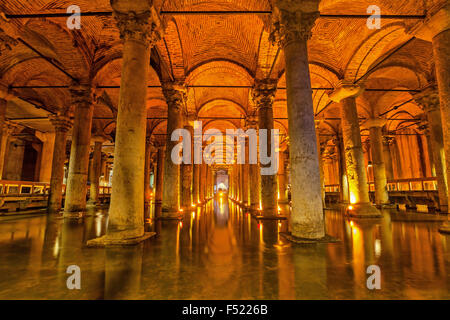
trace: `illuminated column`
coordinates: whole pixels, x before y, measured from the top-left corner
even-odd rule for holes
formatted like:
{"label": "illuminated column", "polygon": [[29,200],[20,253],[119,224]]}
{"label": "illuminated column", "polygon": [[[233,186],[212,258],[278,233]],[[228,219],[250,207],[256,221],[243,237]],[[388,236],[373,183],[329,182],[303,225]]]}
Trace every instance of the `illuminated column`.
{"label": "illuminated column", "polygon": [[361,138],[359,122],[356,104],[356,97],[362,93],[362,88],[351,84],[343,84],[329,97],[336,102],[341,102],[341,122],[345,152],[346,166],[349,188],[349,193],[351,206],[349,206],[349,215],[359,217],[377,217],[381,216],[380,212],[371,204],[369,197],[369,193]]}
{"label": "illuminated column", "polygon": [[[260,172],[258,163],[254,164],[249,164],[249,179],[251,187],[249,191],[250,204],[251,210],[258,210],[260,207],[260,184],[259,180],[260,176]],[[252,118],[248,118],[248,128],[257,130],[257,124],[256,119]]]}
{"label": "illuminated column", "polygon": [[172,160],[171,153],[178,141],[171,141],[172,131],[183,128],[183,123],[182,114],[186,98],[186,93],[184,88],[182,85],[175,83],[165,83],[163,86],[163,92],[167,102],[168,108],[167,130],[166,151],[164,166],[163,192],[162,215],[163,218],[174,218],[179,217],[179,206],[180,174],[180,165],[175,164]]}
{"label": "illuminated column", "polygon": [[102,149],[102,145],[105,140],[103,137],[98,136],[93,138],[94,143],[94,147],[92,163],[92,170],[90,178],[90,185],[89,202],[88,200],[89,205],[94,206],[99,203],[99,195],[100,177],[101,171]]}
{"label": "illuminated column", "polygon": [[[450,5],[447,0],[442,7],[431,8],[428,12],[428,16],[423,24],[419,24],[419,28],[415,32],[416,37],[432,42],[434,57],[434,61],[439,92],[443,134],[444,138],[444,146],[446,161],[446,171],[447,181],[450,174],[450,101],[450,28]],[[447,221],[440,229],[441,232],[450,233],[450,221]]]}
{"label": "illuminated column", "polygon": [[61,210],[62,200],[62,191],[64,172],[64,165],[66,158],[66,152],[67,134],[72,126],[72,121],[67,116],[51,116],[50,120],[55,129],[55,140],[53,152],[52,165],[50,184],[50,190],[48,200],[48,212],[55,213]]}
{"label": "illuminated column", "polygon": [[385,124],[387,120],[379,119],[370,119],[363,125],[367,128],[369,128],[370,138],[370,143],[372,155],[373,169],[375,189],[375,203],[378,205],[384,205],[389,204],[389,199],[387,187],[387,181],[386,174],[385,165],[383,157],[383,143],[382,128]]}
{"label": "illuminated column", "polygon": [[160,146],[159,148],[158,146],[157,157],[156,173],[155,192],[155,203],[161,204],[162,203],[163,189],[163,178],[164,166],[165,148],[164,146]]}
{"label": "illuminated column", "polygon": [[[252,96],[258,112],[258,125],[260,136],[261,137],[261,130],[265,129],[267,133],[267,147],[266,145],[267,154],[270,155],[271,151],[271,146],[273,142],[271,137],[271,133],[274,128],[273,113],[273,102],[275,97],[277,81],[276,80],[268,79],[256,81],[253,89]],[[275,216],[277,212],[277,173],[269,175],[265,174],[261,174],[260,179],[260,195],[262,207],[262,212],[265,217]],[[271,164],[264,164],[260,163],[261,168],[267,168],[271,166]],[[259,148],[261,149],[261,140]]]}
{"label": "illuminated column", "polygon": [[72,133],[72,140],[69,164],[69,169],[66,190],[64,212],[64,217],[71,218],[77,218],[81,217],[86,209],[86,201],[87,185],[89,162],[90,144],[93,110],[91,91],[90,86],[74,85],[70,89],[72,95],[73,105],[75,106],[74,117],[75,115]]}
{"label": "illuminated column", "polygon": [[289,203],[288,202],[286,184],[287,184],[285,163],[286,161],[286,154],[284,151],[280,151],[279,154],[279,161],[278,182],[278,194],[279,196],[278,203],[283,204]]}
{"label": "illuminated column", "polygon": [[321,120],[315,120],[315,126],[317,143],[318,151],[319,169],[320,177],[321,193],[323,206],[325,206],[325,187],[324,180],[323,155],[324,147],[322,146],[320,136],[320,124]]}
{"label": "illuminated column", "polygon": [[145,156],[144,177],[144,207],[146,208],[150,205],[151,195],[150,181],[151,165],[151,154],[152,148],[151,141],[151,137],[147,136],[146,139],[145,152]]}
{"label": "illuminated column", "polygon": [[311,30],[319,14],[318,9],[319,1],[300,1],[278,0],[276,5],[274,14],[276,18],[272,38],[277,40],[284,50],[287,93],[287,104],[290,145],[290,170],[292,209],[290,221],[290,230],[293,236],[301,238],[314,239],[323,238],[325,234],[324,229],[323,209],[321,193],[317,140],[315,131],[314,114],[308,57],[307,42],[311,35]]}
{"label": "illuminated column", "polygon": [[437,180],[440,211],[447,213],[448,211],[448,188],[446,170],[446,159],[445,155],[443,133],[441,115],[439,106],[440,104],[438,92],[433,88],[428,88],[415,96],[416,102],[422,106],[425,110],[428,122],[429,133],[429,137],[428,141],[431,147],[431,157],[433,162]]}
{"label": "illuminated column", "polygon": [[122,68],[121,84],[118,108],[117,129],[115,144],[112,190],[107,233],[104,237],[88,241],[88,245],[94,245],[135,244],[153,235],[144,231],[144,179],[147,109],[147,90],[151,47],[161,38],[160,29],[160,21],[153,7],[146,1],[116,0],[112,1],[113,13],[117,23],[123,43]]}
{"label": "illuminated column", "polygon": [[392,145],[393,139],[394,138],[387,136],[383,136],[383,157],[385,165],[386,177],[388,181],[394,179],[393,169],[392,158],[390,148],[391,143]]}
{"label": "illuminated column", "polygon": [[336,146],[338,154],[339,175],[340,191],[340,202],[344,204],[348,204],[349,202],[349,198],[348,181],[346,168],[345,153],[344,149],[342,136],[338,135],[334,142]]}
{"label": "illuminated column", "polygon": [[[182,207],[191,207],[192,199],[192,191],[193,175],[193,171],[192,156],[191,158],[191,163],[187,164],[183,163],[181,166],[182,188],[181,194],[182,198]],[[193,126],[187,125],[183,128],[189,131],[192,138],[194,135]],[[193,155],[193,145],[191,140],[191,155]]]}
{"label": "illuminated column", "polygon": [[247,138],[244,140],[246,141],[244,149],[245,155],[245,164],[242,164],[243,176],[243,202],[244,206],[248,206],[250,205],[249,192],[250,192],[249,187],[249,174],[250,169],[249,158],[249,142],[248,144],[249,139]]}
{"label": "illuminated column", "polygon": [[7,100],[3,99],[0,98],[0,180],[2,177],[5,159],[6,150],[8,137],[7,133],[6,118]]}
{"label": "illuminated column", "polygon": [[194,164],[193,167],[193,186],[192,184],[193,190],[192,196],[193,200],[193,203],[196,204],[199,202],[199,188],[200,168],[200,164]]}

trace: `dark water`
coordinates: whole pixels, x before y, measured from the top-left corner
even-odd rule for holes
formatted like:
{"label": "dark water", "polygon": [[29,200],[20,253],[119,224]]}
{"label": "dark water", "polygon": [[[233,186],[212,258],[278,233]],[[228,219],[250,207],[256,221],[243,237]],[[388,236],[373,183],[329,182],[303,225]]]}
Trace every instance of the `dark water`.
{"label": "dark water", "polygon": [[[269,221],[258,222],[239,207],[225,198],[209,202],[205,207],[186,213],[183,221],[149,221],[147,228],[157,232],[158,236],[136,246],[123,248],[95,249],[84,247],[87,240],[103,234],[106,228],[107,218],[100,210],[79,221],[67,221],[49,218],[44,215],[27,218],[11,218],[0,220],[0,299],[278,299],[450,299],[450,237],[439,234],[437,230],[440,223],[434,215],[406,214],[384,212],[383,220],[361,221],[347,219],[338,211],[326,211],[327,233],[340,239],[339,243],[296,245],[285,241],[277,232],[287,230],[287,222]],[[67,268],[71,265],[78,265],[81,270],[81,290],[70,290],[66,288]],[[368,265],[378,265],[381,270],[381,290],[369,290],[366,285]]]}

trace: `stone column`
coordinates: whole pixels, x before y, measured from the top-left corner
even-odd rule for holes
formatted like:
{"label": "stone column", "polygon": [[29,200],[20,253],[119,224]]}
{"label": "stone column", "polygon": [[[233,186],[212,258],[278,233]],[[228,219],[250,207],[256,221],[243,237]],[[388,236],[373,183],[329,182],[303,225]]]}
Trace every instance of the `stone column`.
{"label": "stone column", "polygon": [[72,122],[69,117],[64,116],[51,116],[50,120],[55,129],[55,138],[53,151],[52,166],[50,182],[50,191],[48,199],[48,211],[51,213],[56,213],[61,210],[62,202],[62,190],[64,174],[64,165],[66,158],[66,152],[67,136],[68,132],[72,126]]}
{"label": "stone column", "polygon": [[200,190],[199,195],[201,203],[203,203],[205,200],[205,192],[206,174],[206,165],[205,163],[201,163],[199,172],[200,170],[199,186]]}
{"label": "stone column", "polygon": [[[249,182],[250,186],[249,194],[250,202],[250,206],[252,210],[258,210],[260,207],[260,171],[259,166],[256,162],[256,164],[249,164]],[[256,119],[252,118],[248,118],[248,128],[257,130],[257,124]]]}
{"label": "stone column", "polygon": [[102,238],[91,240],[87,245],[135,244],[149,237],[154,234],[144,232],[144,180],[146,129],[147,121],[147,90],[151,47],[161,38],[160,29],[160,21],[157,14],[148,1],[114,0],[112,4],[114,16],[117,22],[123,44],[123,58],[121,84],[118,109],[114,167],[108,229],[106,235]]}
{"label": "stone column", "polygon": [[325,189],[324,174],[323,157],[324,147],[321,143],[320,134],[320,124],[321,120],[315,120],[315,125],[317,144],[318,150],[319,170],[320,176],[321,194],[323,206],[325,207]]}
{"label": "stone column", "polygon": [[385,165],[386,177],[388,181],[394,179],[393,168],[391,152],[390,147],[393,141],[393,138],[388,136],[383,136],[383,157]]}
{"label": "stone column", "polygon": [[[450,5],[447,0],[441,7],[432,7],[428,12],[428,16],[423,24],[419,24],[417,30],[414,30],[416,37],[432,42],[438,87],[439,91],[441,116],[442,116],[442,125],[444,140],[444,146],[446,161],[446,171],[447,181],[450,174],[450,101],[450,28]],[[450,221],[447,221],[440,229],[441,232],[450,233]]]}
{"label": "stone column", "polygon": [[7,100],[3,99],[0,99],[0,179],[2,179],[3,172],[4,166],[5,158],[7,143],[7,137],[6,130],[7,132],[6,123],[6,118]]}
{"label": "stone column", "polygon": [[[258,128],[261,137],[261,130],[264,129],[267,131],[267,144],[266,148],[268,155],[270,155],[272,142],[271,139],[271,132],[274,128],[273,113],[273,102],[275,97],[277,81],[275,80],[269,79],[255,81],[252,96],[258,112]],[[265,217],[275,216],[277,213],[277,176],[276,173],[272,175],[260,175],[260,195],[262,206],[262,212]],[[269,164],[259,164],[262,168],[271,166]],[[259,145],[261,151],[261,144],[260,146]]]}
{"label": "stone column", "polygon": [[86,209],[86,201],[90,146],[91,131],[93,111],[91,92],[90,86],[74,85],[70,89],[75,110],[74,126],[72,132],[72,140],[69,164],[69,169],[66,190],[64,212],[64,217],[69,218],[77,218],[81,217]]}
{"label": "stone column", "polygon": [[150,181],[151,165],[151,152],[152,148],[151,141],[151,137],[147,136],[146,138],[145,155],[144,176],[144,207],[146,208],[150,205],[151,195]]}
{"label": "stone column", "polygon": [[343,141],[345,150],[346,166],[349,187],[350,205],[348,208],[349,215],[357,217],[381,217],[380,212],[370,203],[366,171],[360,131],[359,121],[356,104],[356,97],[362,93],[363,88],[350,84],[343,83],[330,97],[334,102],[341,102],[341,123],[343,135]]}
{"label": "stone column", "polygon": [[243,205],[245,206],[249,206],[250,204],[249,194],[250,190],[249,179],[250,172],[249,155],[249,142],[248,144],[249,139],[247,137],[244,149],[245,155],[245,160],[246,158],[245,164],[242,164],[243,176]]}
{"label": "stone column", "polygon": [[95,137],[92,139],[94,142],[94,148],[92,162],[92,173],[90,177],[90,187],[89,202],[88,200],[89,205],[94,206],[99,203],[99,194],[100,178],[101,170],[102,148],[102,144],[105,139],[102,137]]}
{"label": "stone column", "polygon": [[448,212],[448,185],[446,171],[446,159],[444,145],[442,123],[441,115],[439,106],[440,104],[438,92],[434,88],[430,87],[414,97],[417,103],[424,107],[428,121],[429,135],[428,143],[430,144],[432,152],[430,158],[432,158],[436,175],[438,187],[439,203],[440,211],[446,213]]}
{"label": "stone column", "polygon": [[[182,206],[186,208],[190,208],[193,200],[192,199],[193,169],[192,156],[191,158],[191,163],[187,164],[183,163],[181,166],[182,186],[181,190]],[[194,135],[194,131],[193,127],[189,125],[185,125],[184,128],[190,132],[192,139]],[[191,155],[193,155],[193,144],[191,140]]]}
{"label": "stone column", "polygon": [[279,160],[278,181],[278,192],[279,196],[278,203],[282,204],[286,204],[288,203],[287,192],[286,184],[287,184],[285,163],[286,161],[286,155],[284,151],[279,152]]}
{"label": "stone column", "polygon": [[318,149],[315,130],[314,114],[308,57],[307,42],[311,35],[311,30],[319,14],[318,9],[319,1],[301,1],[279,0],[276,4],[274,30],[270,37],[277,40],[284,50],[286,75],[287,99],[290,146],[290,170],[292,206],[292,211],[290,221],[290,231],[294,237],[312,239],[319,239],[324,237],[324,215],[321,195],[320,176],[318,156]]}
{"label": "stone column", "polygon": [[343,204],[348,204],[349,202],[348,182],[345,159],[345,151],[344,149],[342,136],[338,135],[334,141],[335,144],[337,149],[338,157],[339,173],[340,195],[340,202]]}
{"label": "stone column", "polygon": [[370,137],[370,145],[372,154],[373,170],[375,189],[375,201],[377,205],[384,205],[389,204],[389,197],[387,187],[387,181],[386,174],[385,165],[383,157],[383,143],[382,128],[385,124],[387,120],[381,119],[370,119],[363,125],[369,129]]}
{"label": "stone column", "polygon": [[155,203],[161,204],[162,203],[163,191],[162,193],[163,187],[164,163],[165,149],[164,145],[160,147],[158,147],[157,156],[156,174],[155,191]]}
{"label": "stone column", "polygon": [[163,193],[162,214],[162,218],[176,218],[180,216],[179,212],[180,166],[176,164],[172,161],[171,154],[174,147],[179,141],[171,141],[171,135],[174,130],[183,128],[182,115],[186,98],[186,93],[184,88],[182,85],[175,83],[165,83],[163,86],[163,92],[167,102],[168,108],[167,130],[166,151],[164,166]]}
{"label": "stone column", "polygon": [[53,153],[55,140],[55,133],[51,132],[43,133],[36,131],[35,136],[43,142],[41,157],[40,157],[39,180],[40,182],[44,182],[49,183],[51,178],[52,162]]}

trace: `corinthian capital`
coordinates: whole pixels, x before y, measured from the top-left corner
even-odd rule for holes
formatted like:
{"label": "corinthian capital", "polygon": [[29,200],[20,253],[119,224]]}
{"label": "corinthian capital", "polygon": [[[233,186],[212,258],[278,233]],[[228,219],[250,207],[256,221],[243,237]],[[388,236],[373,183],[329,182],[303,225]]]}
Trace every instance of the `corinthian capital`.
{"label": "corinthian capital", "polygon": [[146,46],[154,46],[162,37],[163,29],[162,24],[157,12],[151,4],[151,1],[141,1],[133,3],[128,0],[111,0],[111,4],[120,33],[120,38],[126,41],[131,40],[143,42]]}
{"label": "corinthian capital", "polygon": [[77,84],[72,84],[70,88],[69,88],[71,95],[72,103],[76,108],[81,107],[85,107],[87,108],[92,106],[92,101],[93,99],[91,86],[87,85]]}
{"label": "corinthian capital", "polygon": [[[8,50],[12,50],[12,47],[17,45],[19,43],[18,42],[15,38],[8,35],[4,28],[0,28],[0,57],[4,51]],[[8,22],[8,20],[3,13],[0,13],[0,25],[2,25]]]}
{"label": "corinthian capital", "polygon": [[183,110],[183,107],[186,102],[187,95],[185,86],[183,84],[176,82],[166,82],[162,84],[162,90],[169,108],[174,108],[178,110]]}
{"label": "corinthian capital", "polygon": [[57,132],[65,132],[69,131],[73,124],[73,122],[69,117],[61,115],[50,115],[49,118],[50,121],[55,128],[56,133]]}
{"label": "corinthian capital", "polygon": [[433,87],[429,87],[421,92],[415,95],[414,94],[414,99],[426,112],[430,112],[435,110],[439,110],[440,104],[439,96],[437,88]]}
{"label": "corinthian capital", "polygon": [[272,107],[276,92],[277,81],[273,79],[264,79],[262,80],[256,80],[252,92],[252,97],[253,101],[258,109],[264,107]]}
{"label": "corinthian capital", "polygon": [[315,0],[298,1],[296,0],[278,0],[275,5],[272,29],[270,36],[270,40],[283,47],[287,46],[289,43],[297,41],[306,41],[310,39],[312,35],[311,31],[316,21],[320,14],[318,10],[319,1]]}

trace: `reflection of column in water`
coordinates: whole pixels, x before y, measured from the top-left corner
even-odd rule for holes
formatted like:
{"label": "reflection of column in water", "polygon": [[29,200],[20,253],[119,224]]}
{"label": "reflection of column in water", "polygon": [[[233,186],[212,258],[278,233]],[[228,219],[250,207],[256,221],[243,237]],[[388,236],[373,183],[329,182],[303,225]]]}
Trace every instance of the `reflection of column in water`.
{"label": "reflection of column in water", "polygon": [[354,284],[355,292],[355,299],[362,299],[367,297],[368,292],[366,284],[367,276],[366,269],[369,265],[376,264],[374,250],[375,244],[373,236],[376,224],[371,221],[357,220],[359,221],[353,220],[352,235],[353,255],[352,253],[353,263]]}
{"label": "reflection of column in water", "polygon": [[[104,257],[101,251],[95,251],[83,247],[86,241],[89,237],[85,235],[89,232],[86,232],[86,226],[82,219],[72,220],[65,219],[62,226],[60,252],[58,263],[58,284],[53,287],[60,289],[60,292],[56,292],[59,298],[70,299],[97,299],[102,297],[102,293],[98,289],[103,287],[103,270],[100,270],[99,266],[102,266]],[[66,282],[70,274],[66,274],[67,268],[72,265],[77,265],[81,271],[81,286],[82,290],[68,290]],[[88,230],[94,230],[94,227],[88,227]],[[93,224],[94,220],[90,219],[90,224]]]}
{"label": "reflection of column in water", "polygon": [[126,248],[122,247],[115,248],[113,247],[106,249],[105,274],[105,286],[104,299],[131,299],[138,298],[141,284],[142,263],[143,247],[143,242],[135,246]]}

